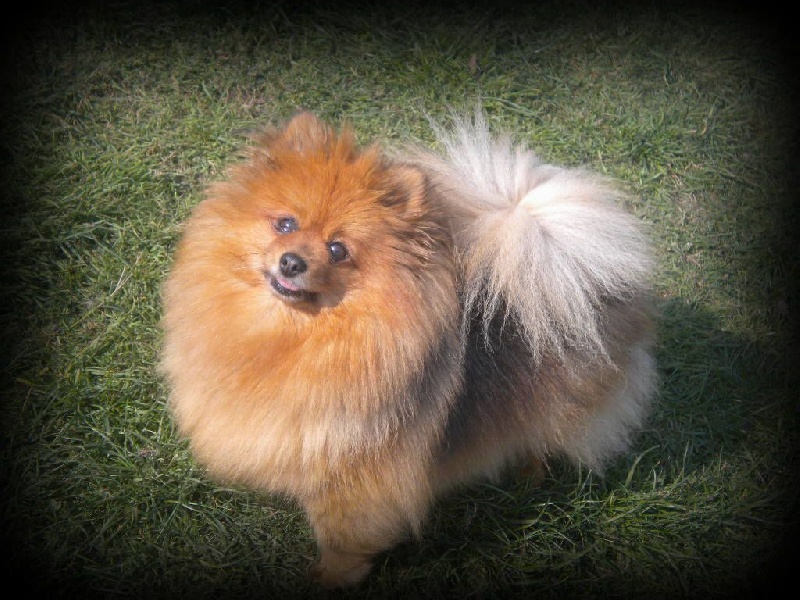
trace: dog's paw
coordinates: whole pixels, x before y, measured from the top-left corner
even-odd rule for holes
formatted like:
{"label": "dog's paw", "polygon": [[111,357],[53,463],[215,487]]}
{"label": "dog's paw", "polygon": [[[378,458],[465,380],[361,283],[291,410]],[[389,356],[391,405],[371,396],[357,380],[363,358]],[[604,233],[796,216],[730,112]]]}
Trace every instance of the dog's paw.
{"label": "dog's paw", "polygon": [[330,589],[352,587],[363,581],[371,569],[372,565],[370,561],[362,555],[327,552],[323,554],[320,560],[311,567],[310,572],[311,578],[323,587]]}

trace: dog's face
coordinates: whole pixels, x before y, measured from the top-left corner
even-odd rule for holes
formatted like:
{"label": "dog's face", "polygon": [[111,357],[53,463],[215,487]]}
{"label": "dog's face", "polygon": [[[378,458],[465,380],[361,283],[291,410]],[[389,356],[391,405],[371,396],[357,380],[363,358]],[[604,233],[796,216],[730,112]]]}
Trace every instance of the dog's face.
{"label": "dog's face", "polygon": [[251,296],[255,302],[313,313],[324,307],[335,307],[349,298],[366,306],[381,298],[395,298],[409,291],[409,278],[435,256],[440,261],[442,252],[434,252],[433,236],[443,236],[440,226],[431,219],[425,176],[415,168],[387,161],[376,149],[357,150],[348,131],[340,136],[309,115],[299,115],[283,130],[266,133],[253,148],[248,162],[231,170],[231,179],[211,187],[208,199],[199,207],[186,245],[203,245],[219,279],[227,272],[227,280],[235,289],[256,291]]}
{"label": "dog's face", "polygon": [[292,214],[269,218],[269,223],[274,233],[264,252],[262,273],[275,296],[283,301],[294,305],[325,306],[335,306],[342,300],[348,289],[355,285],[359,277],[359,270],[356,258],[351,252],[349,245],[360,246],[357,241],[353,243],[345,239],[346,233],[342,230],[328,232],[324,226],[309,224],[305,228],[299,218]]}

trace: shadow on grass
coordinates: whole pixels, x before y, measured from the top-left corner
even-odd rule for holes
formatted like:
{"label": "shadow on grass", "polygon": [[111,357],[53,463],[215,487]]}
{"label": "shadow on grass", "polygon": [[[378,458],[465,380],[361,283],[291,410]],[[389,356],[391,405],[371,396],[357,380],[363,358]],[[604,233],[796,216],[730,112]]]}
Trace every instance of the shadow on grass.
{"label": "shadow on grass", "polygon": [[631,453],[611,466],[603,478],[557,463],[541,487],[512,476],[496,486],[476,485],[457,492],[438,503],[422,540],[403,544],[387,554],[380,568],[403,589],[424,591],[432,597],[456,597],[471,592],[481,597],[526,595],[535,592],[538,597],[694,597],[745,597],[747,593],[777,588],[792,574],[788,567],[796,544],[792,532],[797,497],[796,460],[797,411],[785,357],[719,328],[713,314],[674,298],[662,304],[659,353],[660,390],[657,404],[645,431],[639,436]]}

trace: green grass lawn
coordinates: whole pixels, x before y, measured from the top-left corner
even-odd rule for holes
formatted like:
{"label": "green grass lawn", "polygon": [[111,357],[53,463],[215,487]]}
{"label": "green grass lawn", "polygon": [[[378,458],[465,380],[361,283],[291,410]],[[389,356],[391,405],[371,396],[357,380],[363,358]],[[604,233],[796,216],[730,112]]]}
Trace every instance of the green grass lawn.
{"label": "green grass lawn", "polygon": [[173,431],[165,409],[166,390],[158,375],[160,292],[183,218],[242,146],[247,130],[306,108],[335,123],[351,121],[361,139],[390,145],[412,139],[433,142],[426,115],[441,118],[451,106],[470,111],[480,97],[491,122],[555,163],[586,166],[618,179],[631,193],[630,209],[650,225],[658,262],[655,280],[660,320],[658,356],[661,379],[656,410],[630,454],[613,463],[604,478],[558,465],[540,488],[521,478],[467,488],[437,503],[420,541],[409,541],[378,559],[374,573],[358,590],[333,597],[484,598],[507,596],[551,598],[726,596],[770,581],[770,571],[790,550],[784,539],[797,520],[798,366],[788,358],[797,297],[793,295],[797,136],[795,78],[774,30],[733,9],[720,12],[631,4],[548,3],[446,10],[432,3],[406,3],[396,10],[301,9],[286,5],[212,8],[204,2],[142,4],[132,2],[52,11],[7,27],[0,155],[3,187],[3,350],[2,479],[7,562],[24,584],[60,595],[164,598],[325,597],[305,579],[316,549],[301,512],[285,499],[220,487],[207,480]]}

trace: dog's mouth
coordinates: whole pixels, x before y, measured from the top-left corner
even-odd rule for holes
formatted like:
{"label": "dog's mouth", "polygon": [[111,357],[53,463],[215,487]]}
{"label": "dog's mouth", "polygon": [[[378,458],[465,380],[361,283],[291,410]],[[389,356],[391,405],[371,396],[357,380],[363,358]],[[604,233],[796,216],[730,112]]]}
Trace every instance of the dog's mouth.
{"label": "dog's mouth", "polygon": [[285,278],[280,277],[269,273],[265,273],[273,290],[283,298],[292,301],[307,301],[312,302],[316,299],[317,293],[307,290],[297,283]]}

